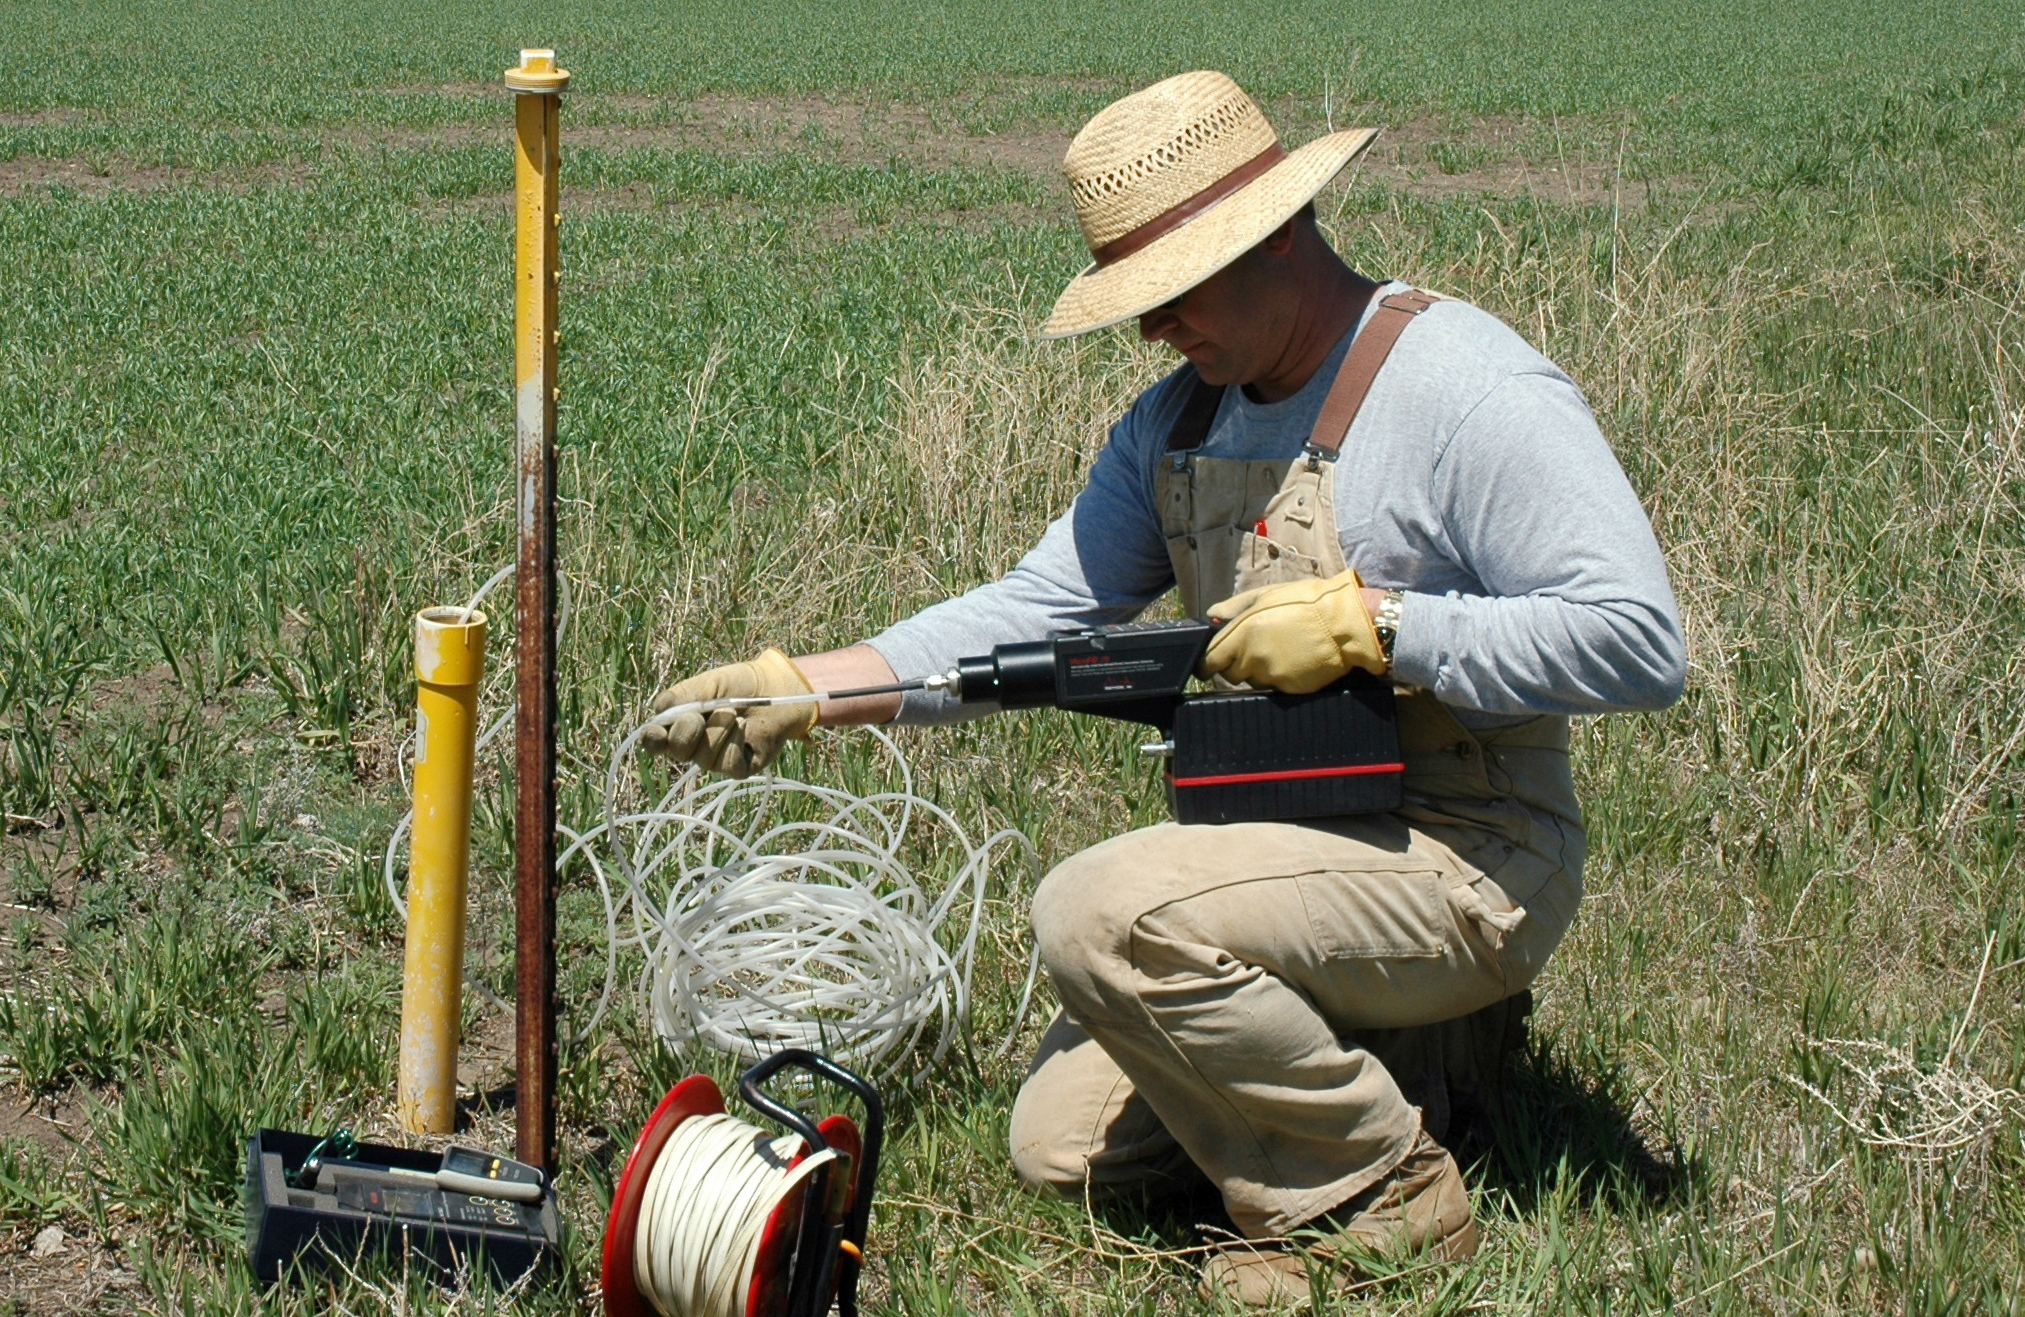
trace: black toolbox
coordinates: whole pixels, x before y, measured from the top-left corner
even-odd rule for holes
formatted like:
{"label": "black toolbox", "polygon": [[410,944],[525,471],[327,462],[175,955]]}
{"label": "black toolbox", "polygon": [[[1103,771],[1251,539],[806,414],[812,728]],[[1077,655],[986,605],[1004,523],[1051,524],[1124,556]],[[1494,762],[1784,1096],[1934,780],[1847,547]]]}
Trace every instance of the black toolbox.
{"label": "black toolbox", "polygon": [[291,1183],[323,1140],[313,1135],[263,1128],[248,1140],[244,1201],[248,1258],[256,1275],[265,1281],[280,1281],[294,1265],[320,1270],[375,1257],[425,1260],[439,1269],[445,1282],[485,1270],[502,1286],[555,1266],[560,1256],[560,1222],[552,1192],[545,1192],[537,1203],[526,1203],[444,1190],[433,1182],[442,1160],[438,1153],[373,1144],[357,1145],[358,1160],[381,1164],[394,1174],[337,1177],[308,1189]]}

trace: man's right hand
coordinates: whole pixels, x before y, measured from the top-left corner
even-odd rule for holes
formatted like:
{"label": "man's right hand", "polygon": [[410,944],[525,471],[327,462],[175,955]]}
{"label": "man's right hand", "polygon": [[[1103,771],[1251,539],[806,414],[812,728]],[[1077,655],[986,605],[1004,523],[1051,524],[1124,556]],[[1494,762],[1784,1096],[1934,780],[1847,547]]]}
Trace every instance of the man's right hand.
{"label": "man's right hand", "polygon": [[[743,709],[720,709],[705,715],[690,710],[641,734],[641,748],[647,753],[698,764],[737,779],[767,767],[788,739],[805,739],[817,722],[817,704],[810,702]],[[708,670],[659,692],[651,705],[657,715],[677,705],[734,697],[797,695],[812,693],[812,687],[794,663],[781,651],[770,647],[752,660]]]}

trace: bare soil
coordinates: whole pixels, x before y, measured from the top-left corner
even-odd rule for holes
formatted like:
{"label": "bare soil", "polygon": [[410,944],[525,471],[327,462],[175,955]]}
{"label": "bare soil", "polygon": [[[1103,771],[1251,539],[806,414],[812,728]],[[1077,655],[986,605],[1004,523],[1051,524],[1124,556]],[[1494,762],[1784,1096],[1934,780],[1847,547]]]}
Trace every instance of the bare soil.
{"label": "bare soil", "polygon": [[0,1310],[28,1317],[56,1317],[60,1315],[134,1312],[133,1299],[139,1296],[139,1278],[122,1265],[119,1254],[89,1239],[66,1235],[57,1250],[40,1257],[34,1252],[35,1231],[0,1231]]}
{"label": "bare soil", "polygon": [[[615,212],[708,214],[732,222],[789,221],[798,230],[826,241],[844,241],[881,226],[865,224],[852,207],[829,205],[800,207],[790,214],[739,202],[727,203],[657,197],[651,184],[635,183],[614,187],[566,187],[562,204],[565,214]],[[987,207],[912,215],[907,218],[913,224],[956,229],[982,229],[998,222],[1033,223],[1052,221],[1061,217],[1043,207],[1004,201]],[[446,213],[511,216],[515,198],[509,191],[441,202],[440,209]]]}
{"label": "bare soil", "polygon": [[988,164],[1046,177],[1057,177],[1071,134],[1047,129],[980,135],[967,134],[938,124],[925,108],[897,103],[848,104],[817,97],[764,100],[717,95],[702,98],[687,105],[685,129],[719,138],[784,136],[810,141],[812,147],[843,160],[868,164],[897,160],[931,169]]}
{"label": "bare soil", "polygon": [[[124,1310],[119,1293],[134,1285],[134,1277],[121,1264],[118,1256],[78,1233],[85,1226],[73,1218],[59,1223],[31,1222],[0,1230],[0,1312],[46,1315]],[[32,1095],[0,1082],[0,1143],[29,1145],[41,1151],[45,1164],[58,1168],[70,1160],[75,1151],[75,1141],[86,1137],[86,1118],[78,1090],[52,1095]],[[50,1238],[39,1253],[36,1239],[53,1223],[64,1232],[60,1241]]]}
{"label": "bare soil", "polygon": [[[804,151],[847,163],[899,163],[926,169],[997,166],[1039,175],[1056,175],[1069,140],[1068,132],[1044,130],[991,134],[970,134],[939,121],[924,107],[895,103],[850,102],[823,97],[761,98],[709,94],[688,102],[638,97],[608,98],[598,108],[601,116],[640,117],[630,122],[601,117],[563,124],[563,149],[707,149],[739,154]],[[511,120],[503,115],[498,124],[457,123],[419,127],[356,126],[341,131],[340,139],[352,145],[381,145],[412,149],[507,140]]]}
{"label": "bare soil", "polygon": [[[734,155],[801,153],[848,164],[1009,170],[1054,184],[1072,133],[1062,126],[1036,125],[995,134],[966,131],[960,108],[813,95],[766,97],[711,93],[689,100],[631,95],[601,96],[564,124],[564,150],[570,151],[701,150]],[[1331,113],[1336,126],[1383,124],[1381,137],[1356,168],[1362,176],[1419,196],[1529,196],[1557,204],[1582,206],[1648,199],[1656,183],[1626,184],[1620,162],[1631,125],[1494,116],[1424,115],[1387,125],[1381,105],[1352,105]],[[346,125],[323,131],[292,164],[203,172],[101,156],[90,159],[28,155],[0,162],[0,196],[54,186],[98,195],[197,185],[242,189],[303,183],[315,175],[319,145],[416,151],[506,143],[512,130],[499,87],[476,85],[388,89],[385,95],[502,101],[497,121],[423,125]],[[649,187],[573,190],[570,204],[588,209],[658,210]],[[1272,107],[1289,140],[1302,140],[1325,128],[1306,106]],[[84,112],[56,109],[0,117],[0,128],[78,122]],[[858,227],[849,215],[821,217],[820,231],[847,236]],[[503,195],[453,203],[448,210],[489,209],[511,204]],[[1021,207],[1018,214],[956,217],[955,222],[1045,219]],[[1694,180],[1666,180],[1665,191],[1691,186]]]}
{"label": "bare soil", "polygon": [[0,1085],[0,1142],[25,1142],[37,1145],[57,1164],[66,1159],[75,1140],[84,1137],[86,1127],[85,1110],[81,1093],[74,1089],[55,1094],[28,1094],[10,1085]]}
{"label": "bare soil", "polygon": [[91,159],[74,156],[23,155],[0,161],[0,196],[49,189],[69,189],[91,197],[152,192],[185,186],[201,186],[246,192],[265,187],[298,185],[312,178],[315,171],[307,160],[288,165],[264,164],[256,167],[209,170],[144,163],[118,154],[95,153]]}
{"label": "bare soil", "polygon": [[1383,127],[1380,136],[1361,163],[1361,169],[1410,194],[1433,197],[1476,194],[1503,197],[1530,195],[1545,201],[1576,206],[1607,204],[1627,190],[1607,124],[1554,125],[1508,116],[1477,117],[1462,123],[1430,115]]}
{"label": "bare soil", "polygon": [[100,116],[79,107],[58,106],[34,110],[0,113],[0,129],[27,129],[58,126],[67,126],[90,121]]}
{"label": "bare soil", "polygon": [[198,182],[196,171],[152,166],[115,158],[90,162],[74,157],[52,157],[25,155],[0,162],[0,194],[12,194],[47,188],[66,188],[89,194],[121,192],[146,192]]}

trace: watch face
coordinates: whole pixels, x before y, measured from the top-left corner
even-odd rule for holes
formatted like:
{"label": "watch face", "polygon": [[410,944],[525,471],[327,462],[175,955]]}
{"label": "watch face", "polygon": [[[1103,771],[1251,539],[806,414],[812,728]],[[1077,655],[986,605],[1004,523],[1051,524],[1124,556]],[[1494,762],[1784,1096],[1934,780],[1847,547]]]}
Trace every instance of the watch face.
{"label": "watch face", "polygon": [[1396,640],[1398,624],[1403,610],[1401,593],[1397,590],[1385,592],[1374,619],[1374,629],[1383,655],[1389,665],[1392,658]]}

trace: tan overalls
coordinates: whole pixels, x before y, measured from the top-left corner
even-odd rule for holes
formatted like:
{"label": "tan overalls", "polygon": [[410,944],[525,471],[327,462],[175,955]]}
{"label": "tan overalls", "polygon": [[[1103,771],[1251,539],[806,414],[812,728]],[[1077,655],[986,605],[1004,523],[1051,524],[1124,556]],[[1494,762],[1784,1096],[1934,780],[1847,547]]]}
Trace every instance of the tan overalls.
{"label": "tan overalls", "polygon": [[[1064,1008],[1045,1035],[1011,1117],[1014,1164],[1028,1183],[1065,1192],[1180,1189],[1206,1173],[1247,1236],[1276,1236],[1345,1202],[1401,1162],[1422,1121],[1402,1086],[1424,1104],[1443,1102],[1442,1067],[1469,1060],[1471,1017],[1525,989],[1567,929],[1579,898],[1583,835],[1570,777],[1566,718],[1540,717],[1491,732],[1469,732],[1430,693],[1402,691],[1399,703],[1407,805],[1397,812],[1301,823],[1163,824],[1118,836],[1073,856],[1050,873],[1035,896],[1033,927]],[[1334,445],[1318,436],[1301,458],[1268,462],[1198,457],[1188,442],[1164,456],[1156,487],[1182,603],[1192,617],[1224,597],[1260,585],[1345,571],[1333,510]],[[1362,328],[1322,414],[1341,438],[1400,325],[1427,303],[1407,294],[1404,308],[1380,308]],[[1383,325],[1387,342],[1360,354],[1365,338]],[[1428,1110],[1429,1127],[1438,1137],[1448,1112]]]}

